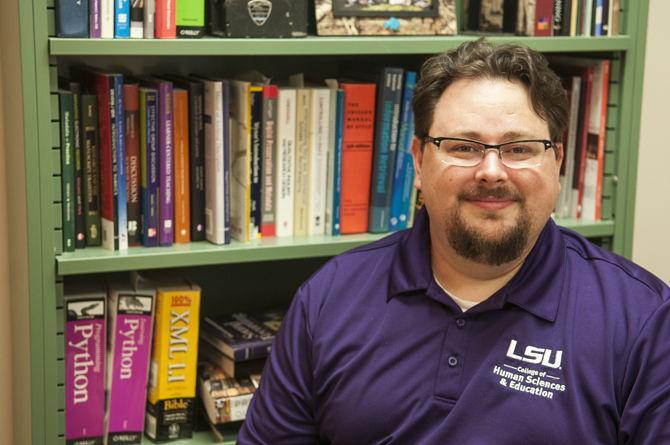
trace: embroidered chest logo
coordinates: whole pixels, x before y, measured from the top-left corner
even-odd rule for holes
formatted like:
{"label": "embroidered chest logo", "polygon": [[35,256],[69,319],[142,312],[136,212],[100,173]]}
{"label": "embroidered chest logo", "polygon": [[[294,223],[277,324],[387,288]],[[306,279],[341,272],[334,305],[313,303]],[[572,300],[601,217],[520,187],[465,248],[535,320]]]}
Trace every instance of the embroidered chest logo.
{"label": "embroidered chest logo", "polygon": [[[512,339],[507,349],[506,357],[513,360],[508,363],[494,364],[492,372],[501,386],[520,392],[547,399],[553,399],[557,393],[565,392],[566,387],[561,378],[560,373],[563,354],[563,350],[555,350],[529,345],[524,347],[519,345],[516,339]],[[539,365],[540,369],[536,369],[525,365],[521,365],[517,362],[526,363],[532,365]]]}

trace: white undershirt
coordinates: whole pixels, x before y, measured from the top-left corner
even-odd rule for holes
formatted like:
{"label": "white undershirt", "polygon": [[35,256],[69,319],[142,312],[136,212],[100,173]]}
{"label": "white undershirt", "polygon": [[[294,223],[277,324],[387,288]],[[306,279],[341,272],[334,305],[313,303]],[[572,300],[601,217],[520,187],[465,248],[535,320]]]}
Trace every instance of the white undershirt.
{"label": "white undershirt", "polygon": [[456,303],[463,312],[465,312],[480,303],[479,302],[466,300],[456,297],[452,292],[448,291],[438,279],[434,273],[433,275],[436,282],[443,291]]}

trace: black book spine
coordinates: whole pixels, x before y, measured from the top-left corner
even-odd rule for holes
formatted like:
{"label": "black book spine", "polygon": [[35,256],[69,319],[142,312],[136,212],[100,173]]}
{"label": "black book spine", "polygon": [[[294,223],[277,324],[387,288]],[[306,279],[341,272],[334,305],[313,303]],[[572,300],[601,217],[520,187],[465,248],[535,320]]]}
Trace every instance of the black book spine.
{"label": "black book spine", "polygon": [[251,210],[252,240],[255,233],[257,238],[260,237],[262,198],[261,199],[262,179],[263,138],[262,123],[263,107],[262,88],[251,92]]}
{"label": "black book spine", "polygon": [[191,207],[190,211],[191,237],[191,241],[198,241],[205,240],[205,192],[204,139],[204,128],[203,113],[204,99],[203,84],[200,82],[193,81],[188,84],[189,98],[189,165],[191,182],[190,187],[190,199]]}
{"label": "black book spine", "polygon": [[82,137],[83,145],[83,186],[86,246],[99,246],[101,242],[100,223],[101,225],[100,204],[99,161],[97,99],[95,94],[83,94],[81,98]]}

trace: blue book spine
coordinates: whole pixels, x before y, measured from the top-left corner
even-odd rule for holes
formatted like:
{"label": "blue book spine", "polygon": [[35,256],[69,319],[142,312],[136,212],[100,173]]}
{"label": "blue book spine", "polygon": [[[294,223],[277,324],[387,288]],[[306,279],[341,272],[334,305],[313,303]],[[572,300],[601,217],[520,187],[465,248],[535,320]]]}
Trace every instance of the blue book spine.
{"label": "blue book spine", "polygon": [[[415,204],[411,198],[412,197],[414,176],[414,168],[412,156],[410,151],[405,156],[407,160],[404,164],[404,168],[402,188],[399,219],[398,230],[406,229],[409,225],[409,219],[411,212],[411,208]],[[408,132],[410,141],[409,142],[411,148],[411,140],[413,136],[414,130],[413,115],[410,123]]]}
{"label": "blue book spine", "polygon": [[412,164],[411,147],[413,134],[413,121],[412,102],[414,90],[416,83],[416,72],[408,71],[405,77],[398,143],[392,189],[391,208],[389,222],[389,230],[394,231],[403,228],[401,223],[407,224],[407,209],[404,208],[402,203],[407,163]]}
{"label": "blue book spine", "polygon": [[403,70],[399,68],[387,68],[382,71],[381,82],[378,88],[378,93],[375,132],[375,140],[370,198],[370,206],[368,222],[368,230],[374,234],[389,231],[389,218],[391,199],[391,190],[396,150],[403,84]]}
{"label": "blue book spine", "polygon": [[231,211],[230,200],[230,161],[231,157],[230,150],[230,107],[230,86],[228,80],[222,80],[222,93],[223,115],[223,131],[224,149],[223,158],[224,180],[224,243],[228,245],[231,241],[230,218]]}
{"label": "blue book spine", "polygon": [[130,0],[115,0],[114,27],[114,38],[130,38]]}
{"label": "blue book spine", "polygon": [[603,23],[605,19],[603,16],[604,8],[604,0],[596,0],[594,7],[595,7],[594,31],[594,36],[603,36]]}
{"label": "blue book spine", "polygon": [[118,245],[114,249],[123,250],[128,248],[127,207],[126,169],[125,164],[126,157],[125,152],[125,126],[123,98],[123,84],[124,80],[123,75],[119,74],[113,75],[115,96],[114,103],[115,118],[113,124],[116,128],[112,130],[116,141],[115,153],[116,155],[116,170],[116,180],[114,183],[117,189],[116,202],[117,210],[116,214],[117,218],[115,231],[118,230]]}
{"label": "blue book spine", "polygon": [[335,135],[334,156],[333,192],[332,223],[332,235],[340,235],[341,203],[341,191],[342,161],[343,134],[344,114],[344,105],[345,95],[344,90],[338,89],[337,94],[336,123]]}
{"label": "blue book spine", "polygon": [[60,0],[56,2],[56,17],[57,33],[58,37],[74,38],[73,37],[85,38],[89,37],[89,28],[88,24],[89,18],[89,5],[88,0]]}
{"label": "blue book spine", "polygon": [[143,232],[143,245],[149,247],[158,246],[158,134],[158,103],[157,92],[154,90],[146,91],[146,112],[145,125],[146,129],[145,138],[146,150],[145,171],[142,175],[146,175],[143,182],[142,208],[143,222],[142,228]]}

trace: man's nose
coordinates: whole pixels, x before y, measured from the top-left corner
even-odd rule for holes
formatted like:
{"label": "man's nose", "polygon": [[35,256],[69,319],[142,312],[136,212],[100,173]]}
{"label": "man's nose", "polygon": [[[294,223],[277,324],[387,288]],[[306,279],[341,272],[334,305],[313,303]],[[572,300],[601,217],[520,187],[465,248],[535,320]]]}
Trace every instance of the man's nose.
{"label": "man's nose", "polygon": [[503,164],[498,150],[494,149],[490,149],[485,152],[484,157],[480,163],[476,167],[475,177],[477,181],[488,183],[498,183],[506,181],[508,178],[507,169]]}

